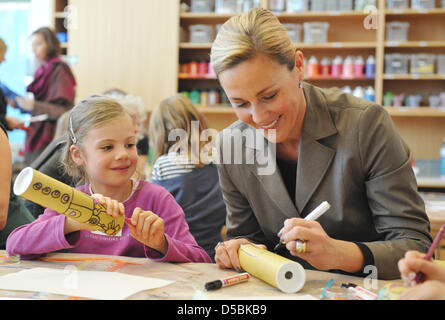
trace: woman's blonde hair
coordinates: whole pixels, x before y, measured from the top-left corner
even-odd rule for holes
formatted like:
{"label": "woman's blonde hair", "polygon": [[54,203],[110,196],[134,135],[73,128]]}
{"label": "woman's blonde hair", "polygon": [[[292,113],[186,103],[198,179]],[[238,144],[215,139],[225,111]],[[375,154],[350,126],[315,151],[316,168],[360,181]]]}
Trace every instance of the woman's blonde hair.
{"label": "woman's blonde hair", "polygon": [[288,35],[286,30],[275,15],[270,10],[259,8],[253,8],[247,13],[232,17],[222,25],[212,46],[210,55],[212,67],[217,75],[226,70],[231,68],[260,54],[264,54],[266,56],[282,65],[286,65],[290,71],[295,67],[295,58],[296,48]]}
{"label": "woman's blonde hair", "polygon": [[82,166],[78,166],[73,160],[70,153],[70,146],[75,145],[82,150],[84,146],[83,143],[85,137],[90,130],[99,127],[112,121],[120,117],[125,116],[131,117],[119,103],[114,99],[98,95],[94,95],[87,98],[76,105],[70,112],[68,122],[67,143],[64,148],[61,155],[61,159],[65,172],[81,184],[87,183],[87,176]]}
{"label": "woman's blonde hair", "polygon": [[[188,151],[187,157],[195,163],[197,167],[202,167],[204,164],[200,156],[201,151],[204,146],[210,142],[200,141],[199,137],[201,136],[202,131],[208,128],[207,122],[204,116],[198,111],[189,98],[182,94],[177,94],[163,100],[160,104],[156,106],[151,115],[149,126],[149,134],[150,144],[153,149],[153,164],[162,155],[172,152],[176,152],[180,149]],[[183,129],[186,133],[186,138],[178,144],[177,140],[171,141],[168,139],[170,132],[176,129]],[[192,137],[192,121],[198,121],[199,125],[199,135],[196,137]],[[192,150],[192,139],[196,138],[199,142],[199,150]],[[211,154],[211,149],[207,151]]]}

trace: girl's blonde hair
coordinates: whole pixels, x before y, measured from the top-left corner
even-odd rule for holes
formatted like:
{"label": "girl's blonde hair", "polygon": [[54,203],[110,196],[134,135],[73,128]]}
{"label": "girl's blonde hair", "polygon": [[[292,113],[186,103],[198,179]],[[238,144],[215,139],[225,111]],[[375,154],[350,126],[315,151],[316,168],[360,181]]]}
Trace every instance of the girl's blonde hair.
{"label": "girl's blonde hair", "polygon": [[[210,142],[199,141],[199,150],[192,150],[192,145],[191,140],[196,138],[198,141],[202,131],[208,128],[207,122],[204,116],[198,111],[189,98],[182,94],[177,94],[163,100],[160,104],[156,106],[151,115],[149,126],[149,134],[150,144],[153,149],[153,164],[162,155],[172,152],[177,152],[179,148],[188,150],[188,159],[193,160],[197,167],[202,167],[204,164],[200,156],[201,151],[204,146]],[[179,145],[177,141],[168,141],[169,133],[175,129],[181,129],[185,131],[188,136]],[[192,137],[192,121],[199,121],[199,135],[196,137]],[[208,150],[210,154],[212,150]]]}
{"label": "girl's blonde hair", "polygon": [[287,65],[288,69],[291,70],[295,67],[295,58],[296,48],[288,35],[286,30],[275,15],[271,11],[260,8],[253,8],[247,13],[232,17],[222,25],[212,46],[210,55],[212,67],[217,75],[226,70],[231,68],[260,54],[264,55],[283,65]]}
{"label": "girl's blonde hair", "polygon": [[90,130],[101,126],[123,116],[131,117],[120,104],[114,99],[98,95],[94,95],[87,98],[76,105],[70,112],[68,122],[67,142],[61,154],[61,159],[65,172],[80,184],[87,183],[87,176],[82,166],[78,166],[72,159],[70,152],[70,146],[75,145],[82,150],[84,146],[83,143],[85,137]]}

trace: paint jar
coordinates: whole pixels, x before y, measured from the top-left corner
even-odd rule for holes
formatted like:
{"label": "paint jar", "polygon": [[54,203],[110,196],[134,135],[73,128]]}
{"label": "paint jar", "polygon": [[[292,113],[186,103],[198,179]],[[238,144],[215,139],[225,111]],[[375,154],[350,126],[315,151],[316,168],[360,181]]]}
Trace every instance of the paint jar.
{"label": "paint jar", "polygon": [[383,105],[386,107],[390,107],[392,106],[393,94],[394,93],[387,91],[389,92],[386,92],[383,98]]}
{"label": "paint jar", "polygon": [[364,99],[371,101],[375,101],[375,91],[373,87],[371,86],[370,86],[366,89]]}
{"label": "paint jar", "polygon": [[323,58],[322,58],[320,66],[320,75],[324,77],[329,77],[331,74],[331,67],[332,69],[331,61],[329,58],[325,57]]}
{"label": "paint jar", "polygon": [[199,72],[199,63],[196,61],[191,61],[189,64],[189,75],[192,76],[197,76]]}
{"label": "paint jar", "polygon": [[366,78],[370,78],[371,79],[375,78],[375,60],[374,56],[370,55],[367,60],[366,63],[365,70],[365,74]]}
{"label": "paint jar", "polygon": [[341,56],[336,56],[334,60],[333,59],[331,74],[333,78],[339,78],[342,76],[343,70],[343,60]]}
{"label": "paint jar", "polygon": [[200,104],[203,108],[204,107],[208,106],[208,92],[206,90],[202,90],[204,91],[201,91],[200,96]]}
{"label": "paint jar", "polygon": [[353,78],[354,76],[354,64],[353,60],[351,56],[346,56],[348,57],[344,60],[343,69],[343,73],[342,77],[345,78]]}
{"label": "paint jar", "polygon": [[355,60],[354,67],[354,77],[357,78],[363,78],[364,76],[364,61],[362,56],[357,56]]}
{"label": "paint jar", "polygon": [[198,73],[202,76],[206,76],[208,73],[208,65],[209,63],[205,61],[201,61],[200,63],[199,61],[198,69]]}
{"label": "paint jar", "polygon": [[195,105],[199,105],[200,103],[200,94],[198,90],[194,89],[190,92],[190,93],[189,97],[193,104]]}
{"label": "paint jar", "polygon": [[215,106],[219,104],[219,94],[217,90],[215,89],[211,89],[208,94],[208,105],[211,106]]}
{"label": "paint jar", "polygon": [[309,78],[319,77],[319,66],[317,58],[315,56],[311,56],[311,57],[309,60],[307,72]]}
{"label": "paint jar", "polygon": [[360,86],[358,86],[353,90],[352,95],[358,98],[362,98],[363,100],[364,96],[364,91],[362,87]]}

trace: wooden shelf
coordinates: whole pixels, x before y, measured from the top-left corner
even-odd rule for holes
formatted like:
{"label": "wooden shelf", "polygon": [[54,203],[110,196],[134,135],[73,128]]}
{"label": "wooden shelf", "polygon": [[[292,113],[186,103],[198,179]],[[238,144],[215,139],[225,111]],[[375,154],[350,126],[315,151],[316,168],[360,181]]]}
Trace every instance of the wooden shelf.
{"label": "wooden shelf", "polygon": [[231,106],[227,105],[213,106],[205,106],[197,105],[197,109],[201,112],[205,114],[235,114],[234,111]]}
{"label": "wooden shelf", "polygon": [[305,78],[305,80],[310,81],[375,81],[375,78],[364,78],[366,77],[360,78],[351,78],[339,77],[341,78],[333,77],[326,77],[320,76],[318,77],[309,77]]}
{"label": "wooden shelf", "polygon": [[389,42],[385,42],[385,47],[392,48],[441,48],[445,48],[445,41],[417,41],[399,42],[395,42],[391,41]]}
{"label": "wooden shelf", "polygon": [[385,11],[385,15],[390,16],[410,16],[431,15],[445,15],[445,9],[441,8],[436,8],[434,9],[395,9],[387,10]]}
{"label": "wooden shelf", "polygon": [[386,80],[445,80],[445,75],[440,74],[424,75],[418,74],[420,75],[414,74],[405,74],[407,75],[400,74],[402,75],[396,74],[384,74],[383,78]]}
{"label": "wooden shelf", "polygon": [[392,117],[445,117],[445,108],[418,107],[384,107]]}
{"label": "wooden shelf", "polygon": [[[332,49],[351,48],[349,49],[360,48],[375,49],[377,45],[377,42],[366,42],[340,42],[314,43],[294,43],[298,48],[305,49]],[[179,45],[179,49],[211,49],[212,43],[199,43],[181,42]]]}

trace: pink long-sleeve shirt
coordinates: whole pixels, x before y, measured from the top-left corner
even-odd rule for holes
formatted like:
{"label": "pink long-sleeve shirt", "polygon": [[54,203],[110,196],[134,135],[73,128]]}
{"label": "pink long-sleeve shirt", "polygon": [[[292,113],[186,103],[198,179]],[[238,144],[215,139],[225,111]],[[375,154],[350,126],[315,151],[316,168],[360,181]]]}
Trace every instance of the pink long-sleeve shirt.
{"label": "pink long-sleeve shirt", "polygon": [[[168,252],[164,255],[136,240],[131,236],[129,227],[125,224],[120,236],[110,236],[83,230],[64,235],[64,227],[66,217],[52,210],[48,209],[35,221],[14,230],[7,239],[6,249],[9,255],[19,254],[23,259],[33,259],[50,252],[66,249],[73,253],[83,253],[112,255],[136,257],[145,257],[157,261],[194,262],[212,262],[206,251],[199,246],[190,232],[181,208],[167,190],[161,187],[142,180],[138,188],[129,199],[124,202],[126,217],[130,218],[135,208],[138,207],[146,211],[152,211],[164,220],[164,230],[168,244]],[[79,190],[90,195],[88,186],[80,186]]]}

